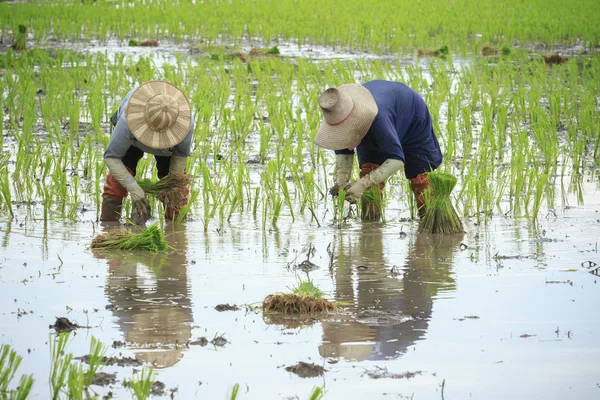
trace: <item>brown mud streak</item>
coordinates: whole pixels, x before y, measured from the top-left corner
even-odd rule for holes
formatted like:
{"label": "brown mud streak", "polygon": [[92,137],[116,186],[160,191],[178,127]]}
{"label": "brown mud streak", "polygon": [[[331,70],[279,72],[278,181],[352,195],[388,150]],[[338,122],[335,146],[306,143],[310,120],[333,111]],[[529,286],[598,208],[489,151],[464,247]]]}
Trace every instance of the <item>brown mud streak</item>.
{"label": "brown mud streak", "polygon": [[115,384],[117,376],[116,373],[112,373],[98,372],[94,377],[92,384],[98,386],[106,386]]}
{"label": "brown mud streak", "polygon": [[386,368],[376,367],[377,369],[373,371],[366,370],[364,374],[373,379],[381,379],[385,378],[396,379],[409,379],[414,377],[423,373],[422,371],[415,371],[413,372],[409,371],[402,373],[390,373]]}
{"label": "brown mud streak", "polygon": [[[103,357],[101,361],[103,365],[110,366],[116,365],[120,367],[131,366],[142,366],[143,364],[142,362],[134,358],[130,357],[116,358],[118,357]],[[80,357],[76,357],[73,359],[79,360],[89,365],[89,355],[85,355]]]}
{"label": "brown mud streak", "polygon": [[286,367],[285,370],[295,374],[302,378],[308,378],[322,376],[326,370],[321,366],[317,365],[313,363],[308,363],[300,361],[298,364],[291,366]]}

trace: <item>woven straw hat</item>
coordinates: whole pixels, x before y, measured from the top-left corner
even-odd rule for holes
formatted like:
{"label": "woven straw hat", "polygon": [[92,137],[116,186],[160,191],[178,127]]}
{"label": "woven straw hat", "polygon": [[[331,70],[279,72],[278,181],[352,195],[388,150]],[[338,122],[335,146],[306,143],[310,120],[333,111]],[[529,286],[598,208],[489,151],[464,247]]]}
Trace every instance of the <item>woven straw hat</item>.
{"label": "woven straw hat", "polygon": [[368,131],[378,112],[377,104],[368,89],[358,84],[345,84],[335,88],[330,88],[323,92],[319,99],[319,104],[324,115],[315,138],[315,143],[320,147],[331,150],[339,150],[358,145]]}
{"label": "woven straw hat", "polygon": [[126,109],[126,118],[130,129],[134,137],[143,144],[153,149],[164,149],[172,147],[180,143],[188,134],[191,123],[191,111],[189,103],[185,95],[176,87],[166,81],[150,81],[140,86],[132,95]]}

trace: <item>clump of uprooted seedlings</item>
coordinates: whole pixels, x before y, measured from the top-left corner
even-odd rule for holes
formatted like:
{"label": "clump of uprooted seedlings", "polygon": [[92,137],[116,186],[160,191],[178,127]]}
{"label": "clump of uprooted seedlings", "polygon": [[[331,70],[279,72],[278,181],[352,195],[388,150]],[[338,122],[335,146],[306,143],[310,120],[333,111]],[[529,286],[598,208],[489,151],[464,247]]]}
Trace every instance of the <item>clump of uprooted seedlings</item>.
{"label": "clump of uprooted seedlings", "polygon": [[272,312],[277,312],[287,314],[305,314],[327,312],[336,309],[336,306],[324,298],[324,293],[310,281],[303,281],[296,287],[292,289],[292,293],[280,293],[268,295],[264,300],[262,306],[263,311]]}
{"label": "clump of uprooted seedlings", "polygon": [[418,50],[418,55],[422,57],[446,57],[449,53],[449,49],[447,45],[444,45],[437,49],[431,49],[427,48],[421,49]]}
{"label": "clump of uprooted seedlings", "polygon": [[163,251],[169,248],[162,231],[156,223],[144,229],[139,232],[135,232],[126,228],[119,228],[111,230],[99,235],[92,241],[91,248],[96,249],[142,250],[153,252],[158,252]]}
{"label": "clump of uprooted seedlings", "polygon": [[158,41],[154,39],[150,40],[142,41],[141,42],[134,39],[130,39],[128,43],[129,47],[138,47],[136,46],[145,47],[156,47],[159,45]]}
{"label": "clump of uprooted seedlings", "polygon": [[425,196],[425,213],[420,223],[419,232],[448,234],[455,233],[463,233],[464,229],[461,221],[451,201],[450,195],[457,182],[457,178],[451,174],[433,171],[427,174],[433,193],[426,191],[422,194]]}
{"label": "clump of uprooted seedlings", "polygon": [[19,25],[18,27],[18,31],[14,38],[14,42],[12,46],[13,49],[19,51],[24,50],[26,49],[27,41],[27,27],[24,25]]}
{"label": "clump of uprooted seedlings", "polygon": [[273,56],[280,56],[280,51],[277,46],[269,48],[253,48],[247,53],[240,51],[231,54],[227,54],[211,53],[211,60],[232,60],[236,58],[240,59],[242,62],[246,62],[251,59],[256,58],[266,57]]}
{"label": "clump of uprooted seedlings", "polygon": [[562,64],[563,64],[569,61],[569,57],[562,56],[557,53],[550,56],[543,56],[544,61],[547,65]]}
{"label": "clump of uprooted seedlings", "polygon": [[179,205],[185,195],[182,189],[188,185],[191,181],[189,175],[181,173],[170,173],[170,174],[157,181],[153,181],[150,179],[141,179],[136,181],[144,191],[144,192],[153,196],[163,202],[165,206],[172,205]]}
{"label": "clump of uprooted seedlings", "polygon": [[509,55],[511,52],[511,48],[507,46],[505,46],[500,49],[487,44],[486,44],[482,46],[481,50],[481,54],[484,56],[488,56],[500,54],[500,53],[504,55]]}

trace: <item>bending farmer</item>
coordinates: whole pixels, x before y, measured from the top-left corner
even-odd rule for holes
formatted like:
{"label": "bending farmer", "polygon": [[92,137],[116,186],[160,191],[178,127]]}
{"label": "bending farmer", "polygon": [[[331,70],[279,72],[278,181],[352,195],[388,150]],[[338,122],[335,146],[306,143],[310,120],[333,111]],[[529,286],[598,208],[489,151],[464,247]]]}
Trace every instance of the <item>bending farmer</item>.
{"label": "bending farmer", "polygon": [[[132,201],[132,222],[143,225],[149,217],[150,208],[144,192],[134,179],[138,162],[146,152],[154,155],[159,179],[171,173],[185,173],[186,162],[190,152],[194,125],[188,100],[181,91],[169,83],[161,81],[151,81],[129,92],[121,103],[117,112],[110,119],[115,128],[103,158],[110,172],[104,187],[101,217],[101,221],[117,221],[120,216],[123,198],[129,193]],[[169,220],[176,219],[181,206],[187,203],[188,188],[178,188],[182,191],[179,204],[169,204],[165,202],[165,218]]]}
{"label": "bending farmer", "polygon": [[[431,191],[426,173],[436,168],[442,163],[442,156],[439,144],[433,130],[431,116],[425,102],[414,90],[399,82],[376,80],[363,84],[345,84],[335,88],[329,88],[320,96],[319,103],[324,115],[315,138],[315,143],[322,148],[336,151],[336,165],[335,182],[330,193],[336,197],[340,188],[346,188],[346,199],[351,203],[358,203],[366,189],[377,187],[383,189],[385,180],[397,171],[404,169],[405,176],[410,179],[420,216],[424,213],[424,191]],[[360,169],[360,179],[349,184],[356,147]],[[369,203],[362,199],[363,215]]]}

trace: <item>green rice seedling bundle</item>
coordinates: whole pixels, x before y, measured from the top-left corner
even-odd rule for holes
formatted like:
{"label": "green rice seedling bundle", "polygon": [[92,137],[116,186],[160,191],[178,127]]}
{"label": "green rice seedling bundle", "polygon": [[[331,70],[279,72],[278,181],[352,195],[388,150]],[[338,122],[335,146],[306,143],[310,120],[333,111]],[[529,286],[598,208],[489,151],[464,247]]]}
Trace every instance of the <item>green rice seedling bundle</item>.
{"label": "green rice seedling bundle", "polygon": [[184,194],[182,189],[188,185],[191,181],[190,175],[179,173],[172,173],[157,181],[153,181],[150,179],[146,179],[136,180],[145,193],[152,195],[161,201],[166,205],[180,205]]}
{"label": "green rice seedling bundle", "polygon": [[15,36],[14,41],[12,48],[15,50],[21,51],[26,49],[27,35],[27,27],[24,25],[19,25],[18,28],[18,32]]}
{"label": "green rice seedling bundle", "polygon": [[92,249],[109,249],[132,250],[144,250],[152,252],[156,252],[163,251],[169,248],[162,231],[156,223],[144,229],[140,232],[134,232],[126,228],[120,228],[109,231],[99,235],[92,241]]}
{"label": "green rice seedling bundle", "polygon": [[464,233],[463,225],[449,197],[457,182],[457,178],[451,174],[433,171],[428,174],[428,178],[431,184],[433,195],[428,191],[424,191],[424,195],[426,200],[426,211],[420,223],[419,232],[424,233],[440,233],[444,234],[457,233]]}
{"label": "green rice seedling bundle", "polygon": [[280,293],[268,295],[264,300],[262,306],[263,311],[272,312],[276,312],[286,314],[309,314],[323,312],[327,312],[331,310],[335,310],[336,306],[324,298],[324,293],[311,281],[303,281],[296,287],[292,289],[292,293]]}
{"label": "green rice seedling bundle", "polygon": [[361,219],[365,221],[379,221],[381,218],[383,203],[383,195],[382,191],[378,186],[374,186],[364,191],[360,201],[361,201]]}

